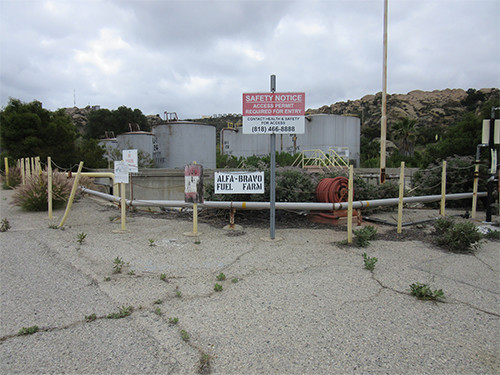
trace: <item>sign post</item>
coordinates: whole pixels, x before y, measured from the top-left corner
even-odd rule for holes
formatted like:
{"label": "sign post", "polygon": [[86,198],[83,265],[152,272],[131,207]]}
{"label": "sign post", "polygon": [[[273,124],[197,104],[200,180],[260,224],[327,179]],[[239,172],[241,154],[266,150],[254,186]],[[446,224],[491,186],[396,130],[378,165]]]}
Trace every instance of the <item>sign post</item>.
{"label": "sign post", "polygon": [[270,164],[270,236],[271,240],[275,240],[275,168],[276,146],[276,134],[301,134],[305,133],[305,93],[302,92],[276,93],[276,76],[271,74],[270,81],[270,89],[271,93],[243,93],[243,126],[242,130],[243,134],[270,134],[270,153],[271,159]]}
{"label": "sign post", "polygon": [[189,202],[193,203],[193,233],[184,233],[185,235],[192,236],[198,236],[199,234],[197,229],[198,219],[198,208],[197,203],[204,203],[203,194],[203,169],[202,165],[198,165],[195,161],[193,164],[187,165],[185,167],[185,202]]}
{"label": "sign post", "polygon": [[115,161],[114,164],[115,183],[120,183],[120,193],[121,199],[120,203],[121,207],[121,230],[122,232],[126,231],[126,205],[125,188],[125,184],[129,184],[129,166],[126,161],[122,160],[123,161]]}

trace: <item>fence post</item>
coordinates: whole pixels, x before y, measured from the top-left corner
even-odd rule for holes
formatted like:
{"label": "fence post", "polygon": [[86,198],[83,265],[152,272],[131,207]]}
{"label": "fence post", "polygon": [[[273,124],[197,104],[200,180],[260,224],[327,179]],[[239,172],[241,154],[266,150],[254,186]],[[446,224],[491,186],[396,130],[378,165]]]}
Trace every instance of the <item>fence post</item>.
{"label": "fence post", "polygon": [[9,165],[8,158],[6,157],[4,157],[5,169],[6,182],[6,186],[9,187]]}
{"label": "fence post", "polygon": [[47,164],[48,184],[48,218],[52,220],[53,215],[52,196],[52,171],[51,162],[51,158],[50,155],[47,159]]}
{"label": "fence post", "polygon": [[402,223],[403,201],[404,190],[405,180],[405,162],[401,162],[401,166],[399,184],[399,193],[398,212],[397,233],[401,233],[402,231]]}
{"label": "fence post", "polygon": [[83,161],[81,161],[78,168],[74,183],[71,192],[64,215],[59,225],[58,226],[59,228],[63,226],[71,208],[74,198],[76,194],[76,191],[78,187],[78,184],[83,166]]}
{"label": "fence post", "polygon": [[352,243],[352,224],[353,202],[353,166],[352,163],[349,167],[348,193],[348,214],[347,218],[348,236],[348,243]]}
{"label": "fence post", "polygon": [[25,169],[25,159],[23,158],[20,159],[20,163],[21,177],[22,183],[24,186],[26,182]]}
{"label": "fence post", "polygon": [[446,185],[446,172],[447,162],[443,161],[442,173],[441,190],[441,196],[440,211],[440,215],[444,217],[445,215],[445,205]]}

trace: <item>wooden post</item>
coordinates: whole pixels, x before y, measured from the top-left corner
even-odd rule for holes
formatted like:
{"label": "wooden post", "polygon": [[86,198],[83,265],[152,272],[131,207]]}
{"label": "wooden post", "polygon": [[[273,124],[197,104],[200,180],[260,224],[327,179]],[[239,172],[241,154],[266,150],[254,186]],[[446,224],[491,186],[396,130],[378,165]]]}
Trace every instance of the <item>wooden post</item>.
{"label": "wooden post", "polygon": [[6,182],[6,186],[9,187],[9,165],[8,158],[6,157],[4,157],[5,170]]}
{"label": "wooden post", "polygon": [[405,176],[404,172],[405,168],[405,162],[401,162],[401,166],[399,184],[399,193],[398,212],[397,233],[401,233],[402,231],[402,223],[403,203],[404,190],[405,180]]}
{"label": "wooden post", "polygon": [[348,243],[352,243],[352,228],[353,198],[353,166],[352,163],[349,167],[348,193],[348,215],[347,219],[348,235]]}
{"label": "wooden post", "polygon": [[83,161],[81,161],[79,165],[75,179],[70,195],[65,212],[61,221],[59,225],[58,226],[59,228],[63,226],[67,217],[69,214],[76,192],[81,174],[81,173],[83,166]]}
{"label": "wooden post", "polygon": [[26,182],[25,167],[25,160],[23,157],[20,162],[21,178],[23,186]]}
{"label": "wooden post", "polygon": [[50,155],[47,159],[47,163],[48,185],[48,218],[51,219],[53,218],[52,193],[52,171],[51,162],[51,158]]}
{"label": "wooden post", "polygon": [[120,183],[121,207],[121,230],[124,231],[126,230],[126,202],[125,191],[126,193],[125,187],[125,183]]}
{"label": "wooden post", "polygon": [[446,170],[447,162],[443,161],[442,173],[441,190],[441,196],[440,211],[440,215],[444,217],[445,215],[445,205],[446,185]]}

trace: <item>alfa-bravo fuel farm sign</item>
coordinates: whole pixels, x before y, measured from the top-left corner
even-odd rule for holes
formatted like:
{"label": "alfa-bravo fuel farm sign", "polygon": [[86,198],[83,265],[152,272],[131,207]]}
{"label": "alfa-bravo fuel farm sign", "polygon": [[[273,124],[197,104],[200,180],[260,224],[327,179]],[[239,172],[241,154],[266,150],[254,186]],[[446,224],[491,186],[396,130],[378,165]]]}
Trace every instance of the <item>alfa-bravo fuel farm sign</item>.
{"label": "alfa-bravo fuel farm sign", "polygon": [[305,93],[243,93],[243,134],[303,134],[305,131]]}

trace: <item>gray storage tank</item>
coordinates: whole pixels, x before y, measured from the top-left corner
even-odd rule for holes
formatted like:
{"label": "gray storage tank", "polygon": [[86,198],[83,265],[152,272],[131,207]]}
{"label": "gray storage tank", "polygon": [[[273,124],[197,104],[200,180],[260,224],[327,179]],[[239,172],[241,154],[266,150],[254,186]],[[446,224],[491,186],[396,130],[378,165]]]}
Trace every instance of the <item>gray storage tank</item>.
{"label": "gray storage tank", "polygon": [[178,121],[155,126],[152,131],[154,135],[153,146],[153,157],[156,168],[184,168],[185,165],[190,164],[195,161],[206,169],[216,169],[216,131],[214,126],[185,121]]}
{"label": "gray storage tank", "polygon": [[139,131],[129,132],[120,134],[116,137],[118,145],[119,151],[125,150],[132,149],[136,149],[141,152],[143,160],[146,164],[150,164],[149,161],[153,162],[153,149],[154,137],[153,133],[149,132]]}

